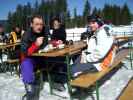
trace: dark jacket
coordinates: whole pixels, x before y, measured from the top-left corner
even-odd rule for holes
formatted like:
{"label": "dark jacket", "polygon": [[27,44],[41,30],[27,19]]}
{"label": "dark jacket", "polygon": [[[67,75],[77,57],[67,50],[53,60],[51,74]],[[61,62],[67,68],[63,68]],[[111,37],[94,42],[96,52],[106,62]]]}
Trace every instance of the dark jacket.
{"label": "dark jacket", "polygon": [[17,39],[21,39],[21,32],[15,32],[17,36]]}
{"label": "dark jacket", "polygon": [[4,32],[0,33],[0,42],[6,42],[8,39]]}
{"label": "dark jacket", "polygon": [[51,39],[54,40],[63,40],[61,41],[66,42],[66,32],[64,27],[62,26],[58,29],[53,29],[53,34],[52,32]]}
{"label": "dark jacket", "polygon": [[[23,36],[21,42],[21,52],[22,56],[25,56],[23,57],[22,58],[22,59],[26,56],[29,56],[33,53],[37,51],[45,46],[46,46],[46,45],[48,42],[47,34],[50,32],[45,30],[47,29],[45,29],[40,33],[35,33],[31,30],[33,29],[31,29],[29,30],[23,34]],[[38,37],[44,37],[44,43],[41,47],[37,47],[35,44],[35,42]]]}

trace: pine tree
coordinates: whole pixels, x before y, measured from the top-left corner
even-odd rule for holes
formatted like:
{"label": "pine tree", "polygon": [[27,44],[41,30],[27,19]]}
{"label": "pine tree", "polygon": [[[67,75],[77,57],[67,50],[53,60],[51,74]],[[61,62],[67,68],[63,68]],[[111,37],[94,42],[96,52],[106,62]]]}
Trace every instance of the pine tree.
{"label": "pine tree", "polygon": [[121,15],[121,19],[122,23],[120,24],[127,25],[125,24],[130,24],[131,20],[131,14],[129,9],[127,5],[128,4],[124,4],[123,8],[122,6]]}
{"label": "pine tree", "polygon": [[70,11],[67,11],[65,18],[65,24],[66,28],[68,28],[72,27],[71,24],[71,20]]}
{"label": "pine tree", "polygon": [[112,15],[113,11],[112,6],[111,6],[107,4],[106,3],[103,9],[103,16],[105,20],[111,20],[112,21],[113,17],[112,19]]}
{"label": "pine tree", "polygon": [[35,4],[34,5],[33,14],[35,14],[33,15],[38,14],[39,6],[38,1],[36,0]]}
{"label": "pine tree", "polygon": [[121,19],[120,21],[121,15],[120,17],[121,10],[120,6],[118,6],[114,5],[113,8],[113,15],[112,13],[113,19],[113,24],[115,25],[119,25],[121,23]]}
{"label": "pine tree", "polygon": [[77,15],[77,10],[78,9],[74,8],[74,17],[73,24],[74,22],[74,27],[77,27],[77,20],[78,22]]}
{"label": "pine tree", "polygon": [[85,17],[89,15],[90,15],[90,9],[91,11],[90,2],[89,4],[88,0],[86,0],[84,8],[83,15]]}
{"label": "pine tree", "polygon": [[90,2],[89,4],[88,0],[86,0],[84,7],[83,14],[83,23],[85,26],[86,22],[86,18],[89,14],[90,16],[91,7],[90,6]]}
{"label": "pine tree", "polygon": [[97,15],[98,13],[98,9],[95,7],[92,12],[93,15]]}
{"label": "pine tree", "polygon": [[12,18],[12,13],[10,11],[8,14],[8,23],[6,28],[7,32],[10,32],[12,28],[13,23]]}

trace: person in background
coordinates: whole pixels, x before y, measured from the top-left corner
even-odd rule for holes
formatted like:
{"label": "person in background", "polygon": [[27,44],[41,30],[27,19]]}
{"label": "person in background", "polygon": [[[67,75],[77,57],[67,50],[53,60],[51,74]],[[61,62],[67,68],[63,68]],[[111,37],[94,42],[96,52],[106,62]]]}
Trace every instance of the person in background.
{"label": "person in background", "polygon": [[6,35],[4,31],[4,27],[0,24],[0,42],[3,43],[7,41],[7,39]]}
{"label": "person in background", "polygon": [[[14,44],[21,41],[21,28],[18,26],[14,26],[12,29],[11,33],[9,35],[8,39],[8,43],[13,44]],[[17,46],[12,46],[14,47],[10,48],[10,53],[8,55],[10,60],[11,59],[16,59],[20,58],[20,45],[15,45]]]}
{"label": "person in background", "polygon": [[12,28],[12,32],[10,34],[10,43],[17,43],[15,42],[20,41],[21,37],[21,28],[18,26],[16,26]]}
{"label": "person in background", "polygon": [[57,17],[56,17],[52,19],[52,29],[53,31],[51,36],[51,40],[61,40],[64,44],[66,41],[66,33],[64,25],[62,25],[61,20]]}
{"label": "person in background", "polygon": [[31,21],[31,28],[23,34],[21,42],[21,69],[22,79],[25,86],[26,93],[26,97],[27,99],[25,100],[38,100],[39,96],[36,92],[39,86],[38,87],[38,82],[36,80],[34,71],[37,67],[37,66],[41,67],[40,66],[44,67],[45,66],[44,62],[45,63],[44,59],[43,59],[39,57],[32,57],[31,55],[36,52],[37,52],[43,47],[46,45],[47,45],[47,40],[48,42],[47,36],[47,32],[45,30],[45,25],[42,17],[38,15],[35,16],[34,15]]}
{"label": "person in background", "polygon": [[110,36],[109,31],[111,31],[110,27],[109,29],[107,24],[106,26],[103,21],[100,17],[95,15],[92,15],[87,17],[88,26],[89,26],[93,34],[92,35],[89,39],[87,43],[88,46],[86,50],[81,53],[83,54],[79,57],[77,59],[73,65],[72,66],[72,73],[73,77],[75,77],[80,74],[86,72],[96,72],[101,71],[107,69],[111,65],[115,52],[115,47],[113,46],[113,42],[114,42],[113,38]]}
{"label": "person in background", "polygon": [[[4,31],[4,28],[3,25],[0,24],[0,43],[2,43],[3,46],[3,43],[6,43],[8,39]],[[2,49],[0,49],[0,59],[3,59],[3,57],[5,54],[3,53],[3,50]],[[4,55],[3,54],[4,54]],[[7,55],[6,55],[7,56]]]}
{"label": "person in background", "polygon": [[17,36],[17,40],[20,39],[21,39],[22,29],[20,27],[16,26],[14,29],[15,32]]}

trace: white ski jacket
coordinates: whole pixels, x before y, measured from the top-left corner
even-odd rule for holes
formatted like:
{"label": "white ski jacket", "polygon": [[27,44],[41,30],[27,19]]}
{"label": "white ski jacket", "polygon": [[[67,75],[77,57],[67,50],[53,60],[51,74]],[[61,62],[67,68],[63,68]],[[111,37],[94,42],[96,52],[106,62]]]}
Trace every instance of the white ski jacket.
{"label": "white ski jacket", "polygon": [[[107,30],[106,32],[105,27],[109,27],[106,25],[104,25],[98,29],[94,34],[94,36],[93,36],[88,40],[87,45],[88,45],[87,50],[82,52],[82,59],[84,63],[88,63],[86,62],[90,63],[94,64],[94,65],[97,69],[98,70],[100,71],[104,69],[104,67],[110,66],[111,63],[115,53],[114,53],[113,49],[111,49],[113,46],[113,41],[114,41],[113,37],[109,36],[108,35]],[[110,34],[111,30],[111,29],[109,29],[108,31]],[[107,59],[106,60],[106,61],[103,60]],[[87,52],[89,53],[86,53]]]}

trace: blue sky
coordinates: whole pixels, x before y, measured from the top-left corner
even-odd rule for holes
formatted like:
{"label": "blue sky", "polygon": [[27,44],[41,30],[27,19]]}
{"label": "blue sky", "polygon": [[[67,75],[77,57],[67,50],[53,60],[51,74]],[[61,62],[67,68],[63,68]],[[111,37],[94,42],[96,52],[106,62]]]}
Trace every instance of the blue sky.
{"label": "blue sky", "polygon": [[[0,0],[0,20],[2,19],[6,19],[9,11],[15,11],[17,5],[20,4],[24,5],[28,3],[26,2],[32,2],[30,3],[34,4],[36,0]],[[103,7],[105,3],[111,4],[124,5],[122,4],[127,3],[132,13],[133,11],[133,5],[132,7],[133,3],[133,0],[89,0],[90,3],[92,8],[96,6],[98,8],[103,8]],[[77,9],[77,13],[80,15],[82,14],[84,5],[86,0],[67,0],[68,6],[68,8],[72,15],[73,11],[74,7],[75,8]],[[41,0],[37,0],[39,1]]]}

